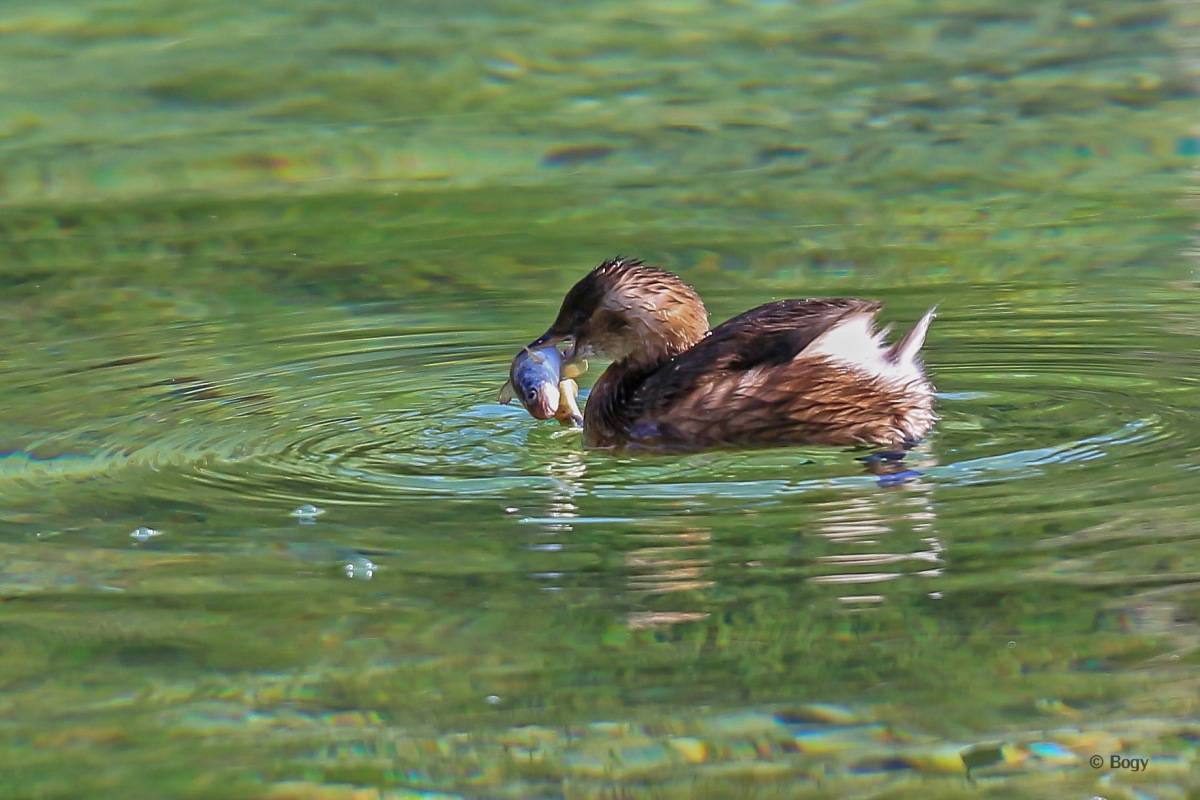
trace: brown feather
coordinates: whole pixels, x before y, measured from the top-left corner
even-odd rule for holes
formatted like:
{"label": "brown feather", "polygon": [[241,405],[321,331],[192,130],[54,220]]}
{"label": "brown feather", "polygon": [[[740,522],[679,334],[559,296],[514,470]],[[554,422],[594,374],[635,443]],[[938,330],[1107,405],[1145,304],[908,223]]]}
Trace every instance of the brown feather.
{"label": "brown feather", "polygon": [[933,389],[915,358],[932,314],[889,349],[872,325],[881,303],[851,298],[786,299],[754,308],[707,332],[707,315],[696,291],[675,276],[632,259],[612,259],[594,270],[568,293],[551,333],[575,337],[577,351],[591,349],[615,359],[594,387],[584,412],[585,443],[593,447],[632,445],[683,447],[792,443],[897,445],[917,441],[934,424]]}

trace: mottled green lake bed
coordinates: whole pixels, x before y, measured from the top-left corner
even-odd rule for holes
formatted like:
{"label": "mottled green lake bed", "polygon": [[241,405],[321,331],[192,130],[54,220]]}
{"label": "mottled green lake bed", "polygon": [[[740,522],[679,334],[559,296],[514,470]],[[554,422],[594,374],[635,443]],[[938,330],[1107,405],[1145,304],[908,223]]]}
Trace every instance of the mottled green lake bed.
{"label": "mottled green lake bed", "polygon": [[[151,797],[363,800],[367,798],[1192,798],[1200,791],[1200,561],[1196,483],[1200,467],[1200,360],[1193,171],[1200,149],[1193,42],[1200,16],[1194,2],[827,2],[339,3],[192,4],[74,0],[0,11],[0,68],[11,77],[0,107],[0,711],[0,797]],[[906,460],[907,481],[874,474],[859,451],[806,448],[635,456],[583,451],[578,434],[496,402],[511,356],[550,323],[564,291],[592,265],[621,252],[681,273],[704,297],[715,322],[775,297],[851,294],[885,300],[884,319],[904,326],[938,303],[926,360],[939,391],[940,425]]]}

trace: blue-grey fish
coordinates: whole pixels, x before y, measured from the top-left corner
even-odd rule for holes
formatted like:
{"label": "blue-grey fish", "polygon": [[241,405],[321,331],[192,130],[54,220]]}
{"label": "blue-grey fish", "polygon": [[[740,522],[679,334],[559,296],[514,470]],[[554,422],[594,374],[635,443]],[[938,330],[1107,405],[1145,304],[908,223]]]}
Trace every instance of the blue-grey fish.
{"label": "blue-grey fish", "polygon": [[526,347],[514,358],[510,370],[510,378],[501,389],[499,400],[507,405],[515,396],[530,414],[537,419],[558,419],[563,425],[579,425],[583,420],[575,399],[579,388],[573,379],[586,369],[586,362],[564,362],[562,354],[554,345],[533,349]]}

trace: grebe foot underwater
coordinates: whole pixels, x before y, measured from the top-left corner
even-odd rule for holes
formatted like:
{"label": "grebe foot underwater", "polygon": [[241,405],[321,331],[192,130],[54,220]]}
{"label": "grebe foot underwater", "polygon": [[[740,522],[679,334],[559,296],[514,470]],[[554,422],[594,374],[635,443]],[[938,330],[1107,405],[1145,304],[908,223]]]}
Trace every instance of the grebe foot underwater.
{"label": "grebe foot underwater", "polygon": [[705,447],[798,444],[911,446],[929,430],[936,418],[933,408],[934,390],[917,358],[936,309],[931,309],[893,345],[886,344],[887,329],[875,332],[874,319],[882,304],[853,298],[788,299],[768,303],[740,314],[710,330],[705,306],[695,290],[675,275],[631,258],[620,257],[603,262],[570,289],[552,326],[528,347],[533,350],[574,342],[564,356],[569,359],[598,355],[613,359],[596,383],[583,412],[584,442],[589,447],[701,448]]}

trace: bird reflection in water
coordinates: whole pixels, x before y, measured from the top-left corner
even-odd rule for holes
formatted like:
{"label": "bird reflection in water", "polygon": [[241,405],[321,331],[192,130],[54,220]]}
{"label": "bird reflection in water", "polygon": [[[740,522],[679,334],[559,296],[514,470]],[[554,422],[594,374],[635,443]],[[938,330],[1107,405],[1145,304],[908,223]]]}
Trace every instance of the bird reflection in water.
{"label": "bird reflection in water", "polygon": [[[640,600],[655,596],[709,589],[715,584],[706,575],[713,568],[710,555],[712,535],[710,530],[690,528],[676,532],[658,532],[636,533],[630,537],[648,545],[626,552],[624,563],[629,572],[628,585],[631,596]],[[633,630],[661,627],[704,619],[709,616],[709,612],[691,611],[659,611],[640,610],[627,612],[628,627]]]}
{"label": "bird reflection in water", "polygon": [[[625,554],[624,565],[628,571],[627,595],[640,603],[653,596],[706,589],[714,584],[705,576],[711,567],[711,559],[707,556],[712,534],[706,530],[689,529],[682,531],[662,530],[656,525],[654,530],[634,533],[632,537],[643,545]],[[524,518],[537,526],[540,540],[530,548],[542,551],[562,551],[564,535],[572,532],[581,519],[576,499],[585,492],[583,481],[588,468],[583,453],[565,452],[550,462],[546,470],[555,483],[542,516]],[[633,630],[658,627],[699,620],[709,616],[708,612],[635,609],[627,612],[627,626]],[[529,576],[541,582],[543,591],[559,591],[563,572],[536,572]]]}
{"label": "bird reflection in water", "polygon": [[[858,484],[828,502],[804,502],[804,491],[789,500],[799,500],[797,511],[809,520],[798,530],[804,536],[820,536],[841,552],[811,556],[813,546],[801,540],[799,565],[811,584],[846,588],[836,599],[847,607],[864,609],[887,601],[882,585],[903,578],[933,578],[943,573],[943,545],[937,534],[933,488],[905,460],[889,456],[863,459],[866,471],[882,477],[902,476],[864,493]],[[625,538],[634,546],[623,555],[627,596],[633,607],[626,612],[626,626],[632,630],[658,628],[706,619],[712,613],[695,607],[714,586],[712,545],[721,531],[695,525],[675,526],[670,519],[646,520]],[[544,551],[563,551],[566,537],[581,521],[598,522],[581,516],[578,501],[585,492],[587,465],[584,453],[564,452],[546,466],[555,483],[542,514],[523,520],[537,526],[538,541],[529,548]],[[567,572],[532,572],[544,591],[561,591]],[[776,569],[782,565],[772,559],[744,561],[746,570]],[[675,603],[662,598],[678,595],[678,609],[661,608]],[[604,519],[605,522],[638,524],[637,520]]]}
{"label": "bird reflection in water", "polygon": [[[936,509],[932,496],[932,484],[919,480],[920,473],[912,469],[901,453],[882,452],[860,459],[870,473],[880,476],[879,484],[886,490],[843,497],[814,507],[817,517],[812,528],[803,532],[820,535],[848,552],[818,556],[812,560],[814,564],[836,570],[810,578],[813,583],[879,589],[878,585],[905,577],[933,578],[942,575],[944,546],[936,532]],[[838,599],[847,606],[867,606],[884,602],[887,596],[879,591],[840,595]],[[905,552],[885,552],[899,550],[901,541],[915,539],[916,547]]]}

